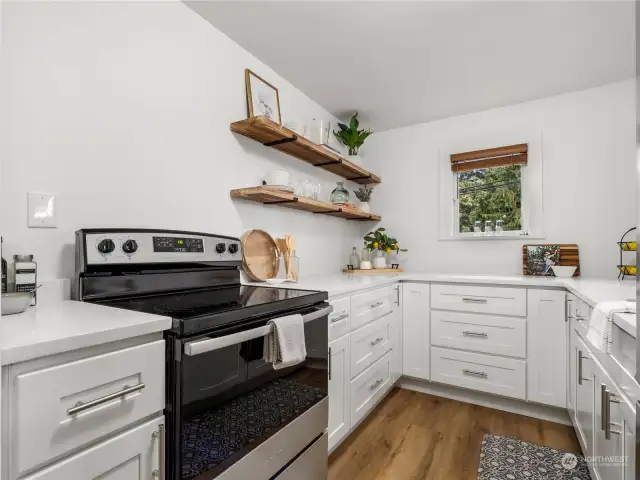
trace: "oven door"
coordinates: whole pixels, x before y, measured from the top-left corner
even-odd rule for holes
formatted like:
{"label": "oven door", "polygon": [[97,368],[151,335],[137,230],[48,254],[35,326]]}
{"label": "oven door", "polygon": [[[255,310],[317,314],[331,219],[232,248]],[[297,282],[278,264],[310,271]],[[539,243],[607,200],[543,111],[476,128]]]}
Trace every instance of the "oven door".
{"label": "oven door", "polygon": [[262,318],[223,332],[202,335],[174,341],[172,372],[168,377],[169,404],[168,469],[173,480],[242,479],[269,480],[302,455],[306,448],[324,434],[328,424],[328,315],[333,307],[324,303],[285,314],[300,313],[304,320],[307,357],[304,362],[289,368],[277,370],[263,360],[264,335],[269,331],[268,320],[284,314]]}

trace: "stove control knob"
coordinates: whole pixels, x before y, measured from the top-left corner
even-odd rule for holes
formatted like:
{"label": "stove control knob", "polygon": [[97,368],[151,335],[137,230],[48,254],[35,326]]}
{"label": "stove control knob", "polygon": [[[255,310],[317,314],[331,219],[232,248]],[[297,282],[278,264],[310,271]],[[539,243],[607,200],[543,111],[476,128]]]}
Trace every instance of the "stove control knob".
{"label": "stove control knob", "polygon": [[238,244],[234,243],[232,244],[230,244],[228,249],[231,254],[235,254],[238,252],[239,248]]}
{"label": "stove control knob", "polygon": [[102,254],[109,254],[115,250],[115,244],[112,239],[107,238],[100,241],[97,246],[98,251]]}
{"label": "stove control knob", "polygon": [[124,242],[122,246],[122,250],[127,254],[132,254],[136,252],[138,248],[138,244],[135,240],[129,239]]}
{"label": "stove control knob", "polygon": [[221,254],[225,252],[226,250],[226,245],[223,243],[218,243],[215,248],[217,253]]}

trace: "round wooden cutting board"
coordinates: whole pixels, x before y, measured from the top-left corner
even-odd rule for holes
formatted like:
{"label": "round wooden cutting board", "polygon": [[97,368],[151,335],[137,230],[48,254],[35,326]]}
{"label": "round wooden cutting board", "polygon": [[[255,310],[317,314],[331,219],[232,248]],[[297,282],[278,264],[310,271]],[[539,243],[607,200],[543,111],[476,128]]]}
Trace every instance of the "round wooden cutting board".
{"label": "round wooden cutting board", "polygon": [[242,238],[243,262],[243,267],[249,278],[255,281],[264,281],[268,279],[275,278],[278,272],[278,249],[275,241],[268,233],[262,230],[249,230]]}

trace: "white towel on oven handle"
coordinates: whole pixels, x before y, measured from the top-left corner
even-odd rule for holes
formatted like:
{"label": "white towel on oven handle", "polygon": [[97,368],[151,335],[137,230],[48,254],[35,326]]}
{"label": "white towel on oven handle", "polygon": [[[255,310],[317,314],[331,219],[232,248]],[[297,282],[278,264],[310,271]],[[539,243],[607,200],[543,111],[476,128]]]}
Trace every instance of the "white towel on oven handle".
{"label": "white towel on oven handle", "polygon": [[304,361],[307,355],[305,340],[304,325],[304,321],[301,315],[297,314],[282,317],[271,320],[267,324],[271,326],[271,332],[264,337],[264,344],[263,357],[266,362],[272,363],[275,370],[291,367]]}

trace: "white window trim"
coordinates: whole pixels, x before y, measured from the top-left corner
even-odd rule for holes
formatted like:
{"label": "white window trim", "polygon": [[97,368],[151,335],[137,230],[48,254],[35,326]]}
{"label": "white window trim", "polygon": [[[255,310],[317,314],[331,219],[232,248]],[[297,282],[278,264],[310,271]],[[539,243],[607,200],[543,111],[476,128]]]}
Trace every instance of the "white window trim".
{"label": "white window trim", "polygon": [[[543,173],[542,150],[542,139],[540,134],[502,134],[493,135],[484,135],[482,139],[470,140],[455,143],[440,149],[439,161],[440,167],[439,178],[440,192],[439,221],[439,240],[443,241],[458,240],[481,241],[494,240],[525,240],[544,239],[543,216],[543,192],[542,177]],[[522,185],[522,208],[521,215],[522,231],[503,232],[501,236],[476,236],[471,232],[462,234],[458,231],[457,174],[451,171],[450,156],[455,153],[485,149],[523,143],[528,144],[528,165],[522,167],[521,181]]]}

